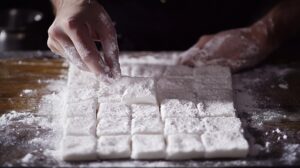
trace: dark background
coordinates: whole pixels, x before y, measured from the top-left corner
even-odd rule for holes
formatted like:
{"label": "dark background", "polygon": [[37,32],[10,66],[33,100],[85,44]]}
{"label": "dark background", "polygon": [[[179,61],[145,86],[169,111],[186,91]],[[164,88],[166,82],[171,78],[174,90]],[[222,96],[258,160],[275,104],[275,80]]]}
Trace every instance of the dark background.
{"label": "dark background", "polygon": [[[209,34],[218,32],[222,30],[246,26],[248,26],[264,15],[277,1],[273,0],[205,0],[150,0],[102,0],[101,3],[105,8],[115,23],[118,34],[120,50],[150,50],[154,51],[167,50],[185,50],[195,43],[200,36],[204,34]],[[41,23],[29,26],[28,31],[32,40],[26,43],[35,45],[24,49],[47,49],[46,43],[47,37],[47,29],[53,20],[52,7],[50,1],[46,0],[0,0],[0,6],[1,12],[11,8],[21,8],[38,10],[43,12],[44,17]]]}

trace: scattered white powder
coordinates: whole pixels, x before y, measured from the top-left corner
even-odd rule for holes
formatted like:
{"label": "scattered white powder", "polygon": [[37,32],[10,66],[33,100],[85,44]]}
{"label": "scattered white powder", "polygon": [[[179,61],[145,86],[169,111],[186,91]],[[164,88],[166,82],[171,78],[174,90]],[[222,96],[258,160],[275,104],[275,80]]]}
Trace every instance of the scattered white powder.
{"label": "scattered white powder", "polygon": [[278,84],[278,86],[279,88],[287,90],[288,88],[288,84],[287,83],[285,84],[281,83],[283,84]]}

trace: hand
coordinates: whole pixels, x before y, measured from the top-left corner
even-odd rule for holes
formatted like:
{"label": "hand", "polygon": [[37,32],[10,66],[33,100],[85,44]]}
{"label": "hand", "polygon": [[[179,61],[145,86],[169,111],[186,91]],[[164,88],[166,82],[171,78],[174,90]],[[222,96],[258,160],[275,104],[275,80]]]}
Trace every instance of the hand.
{"label": "hand", "polygon": [[208,35],[202,36],[196,44],[188,50],[180,55],[178,63],[191,66],[212,65],[219,65],[228,66],[235,72],[243,69],[252,67],[256,65],[266,58],[275,47],[276,46],[269,42],[268,35],[268,30],[264,26],[263,22],[258,22],[258,23],[248,28],[242,28],[229,30],[225,31],[212,35]]}
{"label": "hand", "polygon": [[[47,43],[51,51],[64,57],[79,68],[83,70],[90,71],[98,75],[107,75],[111,77],[115,77],[120,75],[120,67],[118,59],[118,47],[115,29],[110,18],[102,6],[97,2],[93,0],[53,0],[53,3],[56,9],[56,17],[48,31],[49,36]],[[98,51],[94,41],[100,41],[102,46],[104,55],[102,58]]]}

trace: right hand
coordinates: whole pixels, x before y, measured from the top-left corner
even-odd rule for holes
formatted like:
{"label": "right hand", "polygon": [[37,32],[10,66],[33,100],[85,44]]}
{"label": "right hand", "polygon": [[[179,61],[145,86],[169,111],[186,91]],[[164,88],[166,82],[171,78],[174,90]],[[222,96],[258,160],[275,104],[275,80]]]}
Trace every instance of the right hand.
{"label": "right hand", "polygon": [[[47,43],[50,49],[55,53],[62,56],[82,70],[89,71],[101,76],[118,77],[120,74],[120,67],[118,55],[119,52],[116,34],[112,21],[102,6],[97,1],[91,0],[53,0],[53,3],[56,9],[56,17],[48,31],[49,36]],[[104,55],[102,58],[98,51],[94,41],[100,41],[102,46]]]}

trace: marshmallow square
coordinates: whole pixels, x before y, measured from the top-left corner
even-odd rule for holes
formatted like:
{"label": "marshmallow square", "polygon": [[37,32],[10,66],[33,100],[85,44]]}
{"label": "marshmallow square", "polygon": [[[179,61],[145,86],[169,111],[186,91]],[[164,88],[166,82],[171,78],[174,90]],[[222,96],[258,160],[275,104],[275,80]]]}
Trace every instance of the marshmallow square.
{"label": "marshmallow square", "polygon": [[76,103],[90,99],[96,99],[97,97],[96,93],[96,89],[94,88],[90,88],[82,86],[82,87],[69,86],[67,92],[66,103]]}
{"label": "marshmallow square", "polygon": [[65,106],[65,115],[67,118],[70,117],[87,116],[91,116],[95,117],[96,115],[97,107],[98,105],[96,99],[88,99],[86,100],[74,103],[66,103]]}
{"label": "marshmallow square", "polygon": [[105,118],[100,118],[99,122],[97,126],[97,136],[108,135],[129,135],[131,131],[130,131],[131,129],[130,118],[126,117],[103,117]]}
{"label": "marshmallow square", "polygon": [[200,135],[188,134],[180,134],[176,135],[168,135],[167,140],[166,159],[173,160],[193,159],[196,159],[203,158],[205,150],[203,144],[201,140],[201,136]]}
{"label": "marshmallow square", "polygon": [[94,88],[96,89],[98,85],[98,81],[96,77],[93,73],[89,72],[83,71],[72,65],[70,65],[68,75],[68,84],[67,82],[68,87],[78,88],[79,87]]}
{"label": "marshmallow square", "polygon": [[165,122],[164,133],[165,135],[180,134],[200,134],[204,133],[205,129],[205,128],[204,124],[202,120],[198,118],[186,117],[182,117],[178,118],[166,118]]}
{"label": "marshmallow square", "polygon": [[221,131],[225,132],[228,131],[241,132],[241,122],[239,118],[233,117],[206,117],[208,118],[204,118],[203,121],[204,122],[206,131],[210,132]]}
{"label": "marshmallow square", "polygon": [[132,121],[132,129],[131,133],[134,134],[162,134],[163,132],[163,124],[160,118],[156,118],[146,117],[142,118],[140,117],[138,118],[133,118]]}
{"label": "marshmallow square", "polygon": [[97,116],[98,120],[105,117],[111,117],[109,118],[120,117],[126,117],[130,118],[131,116],[131,112],[130,107],[124,104],[120,103],[100,103],[99,108],[99,110]]}
{"label": "marshmallow square", "polygon": [[122,102],[129,105],[132,104],[157,104],[156,93],[156,82],[154,78],[149,78],[137,77],[133,77],[135,78],[130,78],[132,84],[128,85],[122,97]]}
{"label": "marshmallow square", "polygon": [[100,159],[117,159],[130,158],[131,152],[131,137],[127,135],[115,135],[111,136],[100,136],[99,140],[98,138],[97,148],[97,152]]}
{"label": "marshmallow square", "polygon": [[78,161],[95,160],[97,159],[96,148],[96,138],[93,136],[64,136],[62,139],[62,156],[63,160],[70,161]]}
{"label": "marshmallow square", "polygon": [[165,118],[180,117],[197,117],[198,115],[198,111],[195,104],[193,102],[184,100],[172,99],[166,99],[161,102],[161,115],[163,120],[167,119]]}
{"label": "marshmallow square", "polygon": [[140,104],[133,104],[132,106],[131,104],[132,114],[132,118],[160,118],[160,114],[159,107],[156,105]]}
{"label": "marshmallow square", "polygon": [[133,135],[132,138],[132,151],[131,158],[134,159],[161,159],[165,158],[165,151],[166,147],[164,137],[161,135]]}
{"label": "marshmallow square", "polygon": [[173,77],[188,78],[192,78],[193,76],[193,68],[186,66],[179,65],[175,66],[167,66],[164,74],[164,77]]}
{"label": "marshmallow square", "polygon": [[218,132],[205,132],[201,137],[203,144],[205,148],[205,158],[239,158],[246,157],[248,152],[249,148],[248,142],[246,140],[240,132],[236,132],[230,131],[226,132],[220,131],[216,131]]}
{"label": "marshmallow square", "polygon": [[64,128],[64,133],[65,135],[84,136],[96,136],[96,115],[94,116],[81,116],[69,118],[66,119],[66,124]]}
{"label": "marshmallow square", "polygon": [[[230,102],[214,101],[205,101],[204,103],[205,107],[204,114],[205,112],[204,116],[209,117],[235,117],[235,109],[233,103],[234,102]],[[198,104],[199,109],[202,107]]]}

